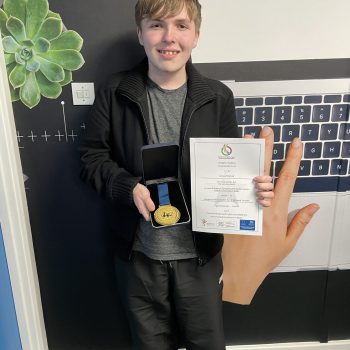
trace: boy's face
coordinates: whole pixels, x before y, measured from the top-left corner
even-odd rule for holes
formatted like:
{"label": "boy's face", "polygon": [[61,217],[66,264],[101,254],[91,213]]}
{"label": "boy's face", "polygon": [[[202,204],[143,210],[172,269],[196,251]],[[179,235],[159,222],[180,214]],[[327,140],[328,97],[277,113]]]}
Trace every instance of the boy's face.
{"label": "boy's face", "polygon": [[199,32],[196,30],[194,22],[189,19],[187,12],[186,6],[184,6],[181,12],[174,17],[164,18],[153,20],[148,18],[142,19],[141,26],[137,31],[140,44],[143,45],[149,62],[149,77],[154,78],[160,77],[169,78],[179,76],[186,74],[185,66],[191,55],[192,49],[196,47],[199,36]]}

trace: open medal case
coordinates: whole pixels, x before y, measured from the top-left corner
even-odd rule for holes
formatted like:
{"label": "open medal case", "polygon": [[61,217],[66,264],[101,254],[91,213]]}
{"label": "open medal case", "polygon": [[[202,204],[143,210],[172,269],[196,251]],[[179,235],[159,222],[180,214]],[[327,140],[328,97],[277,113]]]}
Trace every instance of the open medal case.
{"label": "open medal case", "polygon": [[179,145],[175,143],[164,143],[162,144],[155,144],[144,146],[141,149],[142,156],[143,174],[144,183],[150,192],[151,198],[153,201],[157,210],[159,206],[159,201],[158,184],[164,183],[168,183],[168,191],[170,202],[170,204],[178,209],[180,213],[180,218],[177,223],[169,225],[162,225],[156,222],[154,215],[155,211],[151,213],[151,223],[154,228],[161,228],[184,224],[190,222],[190,216],[184,197],[179,181],[178,175]]}

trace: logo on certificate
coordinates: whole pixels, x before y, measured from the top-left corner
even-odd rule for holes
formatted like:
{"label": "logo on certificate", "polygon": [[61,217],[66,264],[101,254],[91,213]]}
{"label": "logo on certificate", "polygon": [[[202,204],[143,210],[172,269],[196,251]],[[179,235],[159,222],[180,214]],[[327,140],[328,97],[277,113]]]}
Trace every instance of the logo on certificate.
{"label": "logo on certificate", "polygon": [[228,144],[224,144],[222,148],[221,147],[221,151],[222,155],[227,156],[231,155],[232,151],[232,149]]}
{"label": "logo on certificate", "polygon": [[255,230],[255,220],[240,220],[240,230],[244,230],[253,231]]}

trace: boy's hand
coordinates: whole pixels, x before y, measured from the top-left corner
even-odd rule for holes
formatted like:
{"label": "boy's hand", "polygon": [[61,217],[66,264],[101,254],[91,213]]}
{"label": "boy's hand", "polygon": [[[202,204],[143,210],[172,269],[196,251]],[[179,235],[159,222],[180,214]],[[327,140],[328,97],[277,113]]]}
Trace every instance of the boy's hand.
{"label": "boy's hand", "polygon": [[134,187],[133,192],[133,199],[136,206],[139,212],[143,216],[146,221],[150,221],[150,212],[155,210],[155,206],[150,196],[150,193],[146,186],[143,185],[139,183]]}
{"label": "boy's hand", "polygon": [[[255,183],[256,192],[257,198],[257,202],[261,205],[265,207],[270,207],[274,196],[272,178],[269,174],[272,157],[274,137],[273,139],[273,131],[270,127],[266,127],[261,130],[260,138],[265,138],[265,151],[264,176],[257,176],[253,179]],[[249,134],[245,135],[244,134],[244,138],[248,138],[249,139],[254,137]]]}
{"label": "boy's hand", "polygon": [[265,176],[258,176],[253,179],[255,183],[257,202],[261,205],[265,207],[267,207],[271,206],[274,196],[272,178],[271,176],[267,176],[263,175]]}
{"label": "boy's hand", "polygon": [[[268,274],[291,252],[306,226],[319,208],[317,204],[311,204],[299,210],[290,223],[287,223],[289,202],[297,175],[303,150],[302,145],[299,139],[294,139],[288,153],[284,164],[280,172],[278,180],[275,186],[275,195],[270,207],[264,208],[263,227],[263,236],[225,235],[225,239],[222,254],[224,266],[223,281],[224,281],[223,300],[241,304],[250,304],[257,289]],[[266,152],[264,174],[269,174],[273,145],[273,130],[267,127],[262,130],[260,136],[266,139]]]}

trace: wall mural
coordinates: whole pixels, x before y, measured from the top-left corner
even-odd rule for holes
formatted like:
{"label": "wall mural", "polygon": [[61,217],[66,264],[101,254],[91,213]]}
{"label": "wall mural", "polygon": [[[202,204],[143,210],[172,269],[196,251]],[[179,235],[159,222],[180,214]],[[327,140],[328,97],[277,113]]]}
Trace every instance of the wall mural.
{"label": "wall mural", "polygon": [[10,84],[11,101],[20,101],[29,108],[33,108],[40,102],[41,96],[52,99],[56,99],[61,95],[62,87],[72,82],[72,72],[81,68],[84,63],[84,59],[80,52],[84,41],[81,36],[73,30],[66,30],[60,15],[49,10],[48,0],[5,0],[2,9],[0,7],[0,27],[2,42],[5,54],[6,66]]}

